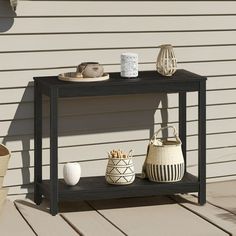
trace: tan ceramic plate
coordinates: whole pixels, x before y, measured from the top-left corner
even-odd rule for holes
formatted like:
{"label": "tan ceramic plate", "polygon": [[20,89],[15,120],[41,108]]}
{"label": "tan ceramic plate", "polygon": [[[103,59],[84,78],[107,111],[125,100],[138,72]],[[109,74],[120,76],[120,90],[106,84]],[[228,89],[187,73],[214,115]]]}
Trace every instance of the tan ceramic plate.
{"label": "tan ceramic plate", "polygon": [[109,78],[109,74],[104,73],[102,77],[90,78],[84,78],[76,77],[76,73],[74,72],[69,72],[67,73],[59,74],[58,78],[60,79],[58,80],[73,82],[92,82],[108,80]]}

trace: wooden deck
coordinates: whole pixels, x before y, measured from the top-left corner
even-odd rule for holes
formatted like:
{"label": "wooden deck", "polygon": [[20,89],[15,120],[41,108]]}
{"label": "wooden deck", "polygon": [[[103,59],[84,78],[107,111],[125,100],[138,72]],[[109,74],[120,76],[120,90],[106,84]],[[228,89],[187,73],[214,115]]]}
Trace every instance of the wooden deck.
{"label": "wooden deck", "polygon": [[213,236],[236,235],[236,181],[226,181],[228,182],[211,183],[207,185],[207,204],[204,206],[198,206],[196,197],[189,195],[177,195],[169,197],[162,196],[158,197],[132,198],[123,199],[65,203],[60,204],[60,214],[54,217],[48,213],[48,202],[45,200],[41,206],[37,206],[30,200],[18,200],[14,202],[7,200],[4,205],[0,217],[0,235],[9,236],[26,236],[30,235],[51,236],[72,236],[76,235],[95,236],[119,236],[123,235],[136,236],[146,235],[175,236],[189,235],[192,236]]}

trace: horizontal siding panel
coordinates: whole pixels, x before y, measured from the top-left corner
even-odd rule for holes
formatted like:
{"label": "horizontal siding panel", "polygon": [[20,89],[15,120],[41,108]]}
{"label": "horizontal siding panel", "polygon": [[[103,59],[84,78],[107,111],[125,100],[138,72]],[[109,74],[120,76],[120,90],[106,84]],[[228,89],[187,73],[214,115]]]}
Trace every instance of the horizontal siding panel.
{"label": "horizontal siding panel", "polygon": [[[59,112],[60,116],[85,115],[91,114],[119,112],[120,111],[125,111],[129,112],[131,110],[146,110],[159,108],[163,107],[162,103],[157,102],[159,99],[166,100],[166,94],[160,94],[156,95],[152,94],[143,94],[142,96],[138,95],[128,96],[129,95],[110,97],[109,98],[103,97],[96,97],[96,105],[94,105],[95,98],[91,97],[85,97],[76,99],[60,99],[59,108]],[[18,119],[33,118],[33,110],[34,106],[33,102],[23,102],[19,104],[11,104],[1,105],[0,110],[2,120],[13,119]],[[44,117],[49,115],[49,100],[45,99],[43,106],[44,108],[43,113]],[[167,107],[167,104],[164,104],[164,107]],[[75,109],[75,107],[79,107],[79,109]]]}
{"label": "horizontal siding panel", "polygon": [[[125,142],[132,142],[135,136],[136,141],[143,142],[143,138],[149,139],[149,133],[150,133],[149,129],[142,128],[142,129],[130,131],[124,130],[118,130],[111,132],[107,131],[107,132],[85,133],[79,135],[78,133],[73,135],[63,136],[59,136],[58,141],[58,145],[61,149],[61,147],[86,146],[90,147],[97,144],[107,143],[111,143],[115,145],[119,145],[119,142],[122,142],[122,145],[125,145]],[[9,149],[14,152],[28,151],[34,149],[34,144],[33,135],[16,136],[1,138],[1,142],[6,143]],[[43,141],[43,148],[45,149],[49,148],[50,141],[48,137],[44,137],[42,141]]]}
{"label": "horizontal siding panel", "polygon": [[[225,163],[219,163],[215,164],[207,165],[206,174],[207,178],[217,177],[221,177],[233,175],[236,175],[236,160],[235,162]],[[197,174],[198,170],[196,167],[191,167],[193,168],[189,168],[189,172],[195,175]]]}
{"label": "horizontal siding panel", "polygon": [[[212,149],[207,149],[206,152],[206,160],[208,164],[213,164],[224,163],[228,162],[228,163],[236,161],[236,146],[234,147],[227,147]],[[191,151],[187,152],[187,162],[189,167],[192,167],[197,166],[198,162],[198,151]],[[19,159],[21,159],[20,157]],[[17,160],[17,157],[16,158]]]}
{"label": "horizontal siding panel", "polygon": [[[62,16],[75,15],[77,16],[96,15],[164,15],[201,14],[234,14],[235,12],[236,4],[231,1],[227,1],[221,2],[217,1],[195,2],[181,1],[173,2],[166,2],[130,1],[69,1],[69,3],[66,1],[27,1],[21,0],[19,4],[16,12],[17,16]],[[7,14],[2,11],[0,16],[7,16]],[[6,2],[2,0],[0,2],[1,5]]]}
{"label": "horizontal siding panel", "polygon": [[[217,32],[213,31],[205,31],[201,32],[172,32],[150,33],[124,33],[116,34],[118,33],[95,34],[65,34],[33,35],[0,35],[1,44],[0,45],[0,52],[29,51],[52,50],[88,49],[87,53],[92,49],[122,48],[130,48],[145,47],[154,48],[153,51],[159,45],[165,43],[169,43],[176,46],[188,46],[211,45],[220,45],[235,44],[236,36],[236,31],[221,31]],[[94,42],[96,37],[96,44]]]}
{"label": "horizontal siding panel", "polygon": [[[101,113],[109,113],[123,111],[127,111],[128,112],[135,107],[136,110],[148,110],[157,108],[161,110],[162,104],[157,104],[154,100],[157,96],[148,97],[144,96],[136,95],[138,96],[122,97],[122,96],[116,99],[112,99],[112,101],[102,98],[96,98],[96,106],[100,110],[94,109],[94,98],[81,101],[79,100],[64,100],[60,102],[60,116],[70,116],[85,115]],[[9,120],[29,119],[33,119],[33,103],[23,103],[19,104],[9,104],[0,106],[0,115],[1,113],[0,121]],[[221,105],[215,105],[207,106],[207,119],[213,119],[232,118],[236,117],[236,104],[225,104]],[[197,107],[189,107],[187,115],[188,120],[196,119],[198,113]],[[169,105],[168,114],[169,118],[173,120],[177,119],[178,108],[172,108]],[[44,109],[43,113],[45,117],[49,115],[48,102],[44,102]],[[76,106],[81,108],[79,109],[74,109]],[[139,104],[137,107],[137,102]]]}
{"label": "horizontal siding panel", "polygon": [[[65,68],[59,69],[61,68],[54,68],[56,69],[28,70],[27,69],[24,71],[7,71],[5,72],[1,71],[0,74],[0,88],[8,88],[33,86],[33,77],[40,76],[54,76],[59,74],[62,73],[69,72],[67,71],[72,69]],[[74,69],[73,69],[71,70],[76,70]]]}
{"label": "horizontal siding panel", "polygon": [[15,201],[13,200],[25,199],[26,195],[28,196],[28,194],[32,194],[34,192],[33,183],[32,183],[30,184],[29,184],[25,186],[24,185],[22,186],[20,185],[16,186],[12,186],[8,188],[8,194],[7,198],[10,200]]}
{"label": "horizontal siding panel", "polygon": [[[77,161],[86,161],[91,160],[106,159],[107,151],[114,149],[114,145],[112,142],[111,144],[99,145],[87,146],[61,147],[59,149],[59,162],[62,163]],[[206,153],[207,159],[208,164],[212,163],[216,163],[236,161],[236,144],[235,147],[228,147],[211,149],[207,149]],[[30,151],[21,151],[13,152],[11,158],[9,162],[9,169],[33,167],[34,165],[34,153],[31,149]],[[125,151],[133,150],[135,158],[139,156],[145,156],[147,147],[148,141],[135,141],[131,142],[126,142],[117,144],[116,148],[120,148]],[[193,167],[197,165],[198,161],[198,151],[187,151],[187,162],[189,167]],[[43,149],[43,165],[49,165],[49,149]]]}
{"label": "horizontal siding panel", "polygon": [[[100,33],[111,32],[139,32],[152,31],[156,32],[169,31],[191,31],[214,30],[231,30],[236,28],[236,16],[229,15],[231,16],[200,16],[202,17],[194,16],[162,17],[129,17],[118,17],[112,16],[108,18],[106,17],[69,17],[63,18],[57,17],[51,18],[31,18],[30,20],[27,18],[15,18],[14,23],[10,29],[2,34],[24,34],[57,33],[61,32],[66,33],[76,32],[79,33],[96,32]],[[6,24],[10,20],[7,18],[1,18],[2,24]]]}
{"label": "horizontal siding panel", "polygon": [[[216,76],[223,75],[221,76],[228,75],[235,75],[236,73],[235,61],[226,61],[224,62],[213,62],[199,63],[201,62],[193,63],[188,63],[180,64],[179,62],[179,68],[189,70],[195,73],[206,76]],[[145,67],[146,69],[150,68],[150,69],[154,66],[150,65]]]}
{"label": "horizontal siding panel", "polygon": [[[34,101],[34,88],[32,87],[26,88],[28,89],[22,88],[13,88],[15,87],[8,89],[4,89],[0,90],[0,102],[1,104],[8,103],[28,102],[30,102]],[[10,95],[12,96],[9,96]]]}
{"label": "horizontal siding panel", "polygon": [[[148,94],[150,95],[145,94],[145,95],[124,96],[108,97],[110,98],[98,97],[96,99],[96,107],[94,104],[95,98],[91,97],[86,97],[75,99],[60,99],[59,105],[60,109],[59,111],[61,116],[66,116],[103,113],[107,113],[123,111],[138,110],[144,110],[153,109],[159,107],[163,107],[158,102],[157,98],[161,99],[165,99],[166,95],[160,95]],[[1,105],[0,109],[1,115],[1,119],[5,120],[15,118],[13,119],[18,119],[33,118],[33,109],[34,105],[33,102],[23,102],[19,104],[13,104]],[[49,112],[49,103],[48,99],[45,99],[43,107],[44,107],[43,114],[44,112],[44,116],[48,116]],[[79,109],[75,109],[75,107],[79,107]]]}
{"label": "horizontal siding panel", "polygon": [[[108,50],[86,51],[67,51],[45,52],[17,53],[0,53],[0,70],[17,70],[26,68],[30,69],[31,68],[38,69],[36,68],[59,67],[75,67],[83,61],[98,61],[102,64],[120,64],[120,55],[125,49],[121,49],[119,50]],[[176,48],[174,49],[175,55],[179,62],[186,62],[209,61],[213,61],[236,60],[236,46],[223,46],[221,47],[202,47]],[[139,63],[151,63],[155,62],[159,51],[158,49],[130,49],[129,51],[133,53],[138,53],[139,57]]]}
{"label": "horizontal siding panel", "polygon": [[236,88],[236,76],[219,76],[217,77],[208,77],[207,84],[207,88],[208,90],[221,89],[229,89]]}
{"label": "horizontal siding panel", "polygon": [[[148,126],[149,124],[153,124],[153,111],[147,111],[140,111],[124,112],[105,114],[95,114],[88,116],[68,117],[64,117],[59,120],[59,132],[64,132],[67,130],[68,132],[77,130],[79,132],[84,132],[86,131],[91,132],[94,130],[101,130],[106,129],[108,130],[121,128],[122,129],[136,129]],[[32,134],[33,128],[33,119],[29,120],[18,120],[11,122],[8,121],[0,122],[1,135],[19,135]],[[49,129],[47,124],[44,126],[44,130],[48,135]],[[45,119],[43,123],[47,123]]]}
{"label": "horizontal siding panel", "polygon": [[[104,130],[89,132],[78,133],[78,131],[72,133],[68,131],[59,137],[58,141],[59,143],[59,147],[73,146],[82,145],[90,145],[94,142],[96,143],[109,142],[113,143],[121,141],[133,141],[128,139],[126,139],[128,135],[122,136],[123,132],[132,132],[127,127],[123,127],[123,129],[119,128],[111,130]],[[22,134],[3,137],[0,138],[0,141],[7,144],[11,151],[33,150],[34,145],[33,140],[33,123],[28,131],[31,131],[31,134],[25,135]],[[153,124],[149,124],[149,127],[135,127],[139,131],[136,133],[131,133],[133,138],[132,139],[138,140],[149,139],[149,136],[145,136],[143,135],[139,136],[140,132],[146,132],[149,134],[153,129]],[[197,129],[197,124],[191,122],[191,125],[188,125],[188,134],[195,134]],[[46,135],[43,139],[43,147],[48,149],[49,145],[49,139]],[[228,146],[235,146],[236,144],[233,140],[229,140],[231,144],[225,145]],[[217,133],[215,127],[213,126],[212,133]],[[155,130],[158,130],[159,125],[155,125]],[[224,145],[219,144],[219,145],[213,147],[223,147]],[[226,133],[225,136],[227,137],[231,135]],[[188,149],[195,149],[196,147],[191,147]],[[196,136],[191,136],[190,139],[195,137]],[[172,125],[176,125],[176,123],[172,123]],[[193,139],[194,143],[197,140]],[[113,134],[115,136],[112,138]],[[135,132],[135,129],[132,131]],[[214,135],[210,135],[211,137]]]}
{"label": "horizontal siding panel", "polygon": [[[207,135],[207,140],[206,138],[207,144],[207,148],[212,148],[229,147],[236,146],[236,133],[221,133],[223,134],[219,134]],[[188,150],[193,150],[199,148],[197,147],[197,143],[198,139],[197,136],[193,136],[188,138],[187,147]]]}
{"label": "horizontal siding panel", "polygon": [[[59,138],[59,147],[73,146],[82,145],[90,145],[98,143],[112,143],[129,141],[138,140],[148,140],[153,130],[153,125],[154,124],[150,123],[143,126],[122,126],[110,129],[104,129],[98,130],[97,126],[95,130],[78,131],[80,130],[76,126],[75,130],[71,131],[73,127],[65,127],[67,131],[61,134]],[[207,148],[213,148],[227,146],[227,147],[236,145],[235,137],[235,129],[233,128],[235,123],[235,119],[230,119],[228,120],[222,120],[208,121],[207,126],[208,137],[209,143],[207,141]],[[11,136],[1,138],[2,142],[7,144],[7,145],[12,151],[33,150],[33,123],[27,130],[20,130],[20,126],[11,132],[16,134]],[[187,126],[188,130],[188,135],[192,135],[189,138],[189,143],[188,150],[197,149],[197,139],[195,134],[197,134],[197,122],[192,122]],[[43,142],[43,147],[48,149],[49,145],[49,140],[48,135],[45,135]],[[121,134],[125,134],[122,132],[132,132],[131,133],[130,138]],[[219,135],[218,139],[214,144],[214,135]],[[161,126],[159,124],[155,126],[155,130],[159,130],[157,129]],[[176,126],[176,122],[170,123]],[[143,132],[147,133],[146,136],[141,133]],[[17,129],[20,134],[17,135]],[[18,122],[18,124],[25,125],[21,123]],[[114,138],[110,137],[114,134]],[[27,133],[24,136],[23,133]],[[137,133],[135,132],[137,129]]]}
{"label": "horizontal siding panel", "polygon": [[[61,147],[83,145],[81,146],[89,145],[93,145],[97,143],[103,143],[129,142],[133,140],[149,140],[150,135],[153,131],[153,126],[150,124],[148,128],[146,124],[146,127],[138,126],[140,127],[123,127],[104,130],[93,132],[94,133],[87,131],[79,134],[79,131],[70,132],[71,129],[64,133],[59,137],[59,146]],[[236,141],[230,138],[234,137],[236,132],[235,127],[235,118],[233,119],[207,121],[207,140],[209,140],[209,144],[207,141],[207,148],[214,148],[223,147],[236,146]],[[15,136],[10,136],[3,138],[1,138],[2,142],[6,143],[12,151],[17,151],[28,150],[33,149],[33,134],[23,135],[19,136],[18,137],[16,133]],[[196,136],[197,132],[197,122],[191,122],[187,125],[189,138],[188,144],[189,142],[188,150],[197,149],[197,140]],[[49,138],[43,138],[44,148],[49,148]],[[121,134],[128,131],[131,132],[130,135],[122,136]],[[220,135],[215,144],[212,140],[218,136],[216,135]],[[154,130],[158,130],[161,126],[156,124]],[[169,124],[177,126],[176,122],[175,122]],[[147,135],[140,135],[143,131]],[[116,136],[112,139],[111,137],[112,135]],[[137,134],[133,131],[137,130]],[[126,138],[130,136],[130,140]]]}
{"label": "horizontal siding panel", "polygon": [[33,118],[34,116],[34,107],[33,103],[21,103],[20,105],[18,104],[7,104],[3,105],[3,103],[0,107],[0,115],[1,113],[0,119],[1,121],[5,120],[22,119],[26,119]]}
{"label": "horizontal siding panel", "polygon": [[[135,158],[145,154],[148,141],[132,141],[128,142],[117,142],[116,144],[112,143],[108,144],[99,144],[91,146],[77,146],[66,148],[59,148],[59,162],[62,163],[78,161],[84,162],[89,161],[103,160],[107,158],[107,152],[115,148],[119,148],[126,152],[132,149],[134,154]],[[23,152],[15,152],[13,153],[9,163],[9,169],[20,168],[24,167],[26,168],[30,166],[34,166],[34,151],[25,151]],[[50,160],[49,155],[49,149],[43,149],[43,165],[48,165]]]}
{"label": "horizontal siding panel", "polygon": [[235,103],[236,101],[236,92],[233,88],[232,90],[225,90],[209,91],[207,94],[207,104],[220,104]]}
{"label": "horizontal siding panel", "polygon": [[[106,130],[122,128],[123,129],[137,129],[147,126],[151,126],[154,122],[158,124],[164,122],[167,117],[169,122],[173,123],[178,121],[178,109],[159,110],[155,111],[154,109],[149,110],[147,109],[128,110],[128,105],[126,110],[116,111],[106,111],[106,113],[98,113],[99,107],[97,107],[97,112],[89,114],[80,115],[75,113],[60,117],[59,122],[59,129],[62,135],[66,135],[71,132],[77,130],[77,132],[85,132],[86,129],[89,133],[93,130]],[[221,132],[230,132],[231,130],[235,131],[234,124],[236,115],[235,112],[234,105],[211,106],[207,107],[207,124],[208,132],[212,133]],[[2,137],[6,135],[11,136],[33,134],[33,118],[27,119],[16,119],[13,121],[1,121],[0,124]],[[197,107],[191,107],[188,111],[188,120],[193,121],[198,119],[197,115],[198,113]],[[44,126],[44,130],[48,130],[48,124]],[[213,129],[214,124],[218,124],[215,130]],[[128,125],[131,119],[133,121],[132,125]],[[44,118],[44,122],[48,121]],[[45,135],[49,135],[47,131]],[[194,124],[190,123],[191,127]]]}
{"label": "horizontal siding panel", "polygon": [[[221,105],[215,105],[207,106],[206,112],[206,116],[208,120],[232,118],[235,118],[236,116],[236,104],[225,104]],[[187,118],[188,120],[192,120],[197,117],[198,112],[196,107],[193,108],[188,108]]]}
{"label": "horizontal siding panel", "polygon": [[[236,118],[232,118],[234,119],[227,119],[215,120],[207,121],[207,133],[217,133],[236,132]],[[236,140],[235,143],[236,145]]]}

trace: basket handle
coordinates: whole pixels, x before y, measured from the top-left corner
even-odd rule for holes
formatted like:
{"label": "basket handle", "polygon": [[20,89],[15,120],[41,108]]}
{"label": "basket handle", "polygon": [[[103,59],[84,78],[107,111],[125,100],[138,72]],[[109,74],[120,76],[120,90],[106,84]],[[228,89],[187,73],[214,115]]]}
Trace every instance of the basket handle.
{"label": "basket handle", "polygon": [[174,136],[177,142],[177,143],[182,144],[182,143],[177,133],[177,131],[175,127],[173,126],[166,126],[161,128],[157,131],[156,131],[150,141],[155,141],[157,138],[157,134],[158,136],[159,132],[165,129],[172,128],[173,130]]}

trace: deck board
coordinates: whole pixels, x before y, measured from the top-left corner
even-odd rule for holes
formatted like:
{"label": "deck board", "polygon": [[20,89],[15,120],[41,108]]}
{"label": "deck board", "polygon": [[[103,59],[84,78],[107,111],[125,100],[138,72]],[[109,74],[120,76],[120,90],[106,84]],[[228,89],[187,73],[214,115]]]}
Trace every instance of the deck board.
{"label": "deck board", "polygon": [[29,223],[36,233],[40,236],[63,236],[67,235],[72,236],[78,236],[78,233],[62,218],[59,214],[55,216],[51,216],[47,208],[49,204],[45,201],[39,206],[35,205],[34,203],[29,200],[18,200],[14,202],[21,213]]}
{"label": "deck board", "polygon": [[150,197],[148,198],[122,199],[102,201],[92,201],[91,204],[102,214],[129,236],[153,235],[178,236],[186,235],[187,231],[192,236],[219,236],[230,235],[188,210],[175,203],[174,201],[166,197]]}
{"label": "deck board", "polygon": [[2,207],[2,208],[0,216],[0,235],[5,236],[3,235],[10,236],[15,236],[13,235],[22,236],[35,236],[35,234],[28,224],[25,221],[17,210],[14,205],[14,203],[7,199]]}
{"label": "deck board", "polygon": [[68,208],[68,207],[74,212],[66,212],[62,213],[62,216],[68,221],[69,221],[72,226],[76,228],[81,235],[90,236],[95,236],[93,235],[102,236],[118,236],[125,235],[114,226],[108,221],[88,205],[83,202],[79,202],[73,203],[74,202],[70,203],[67,203],[67,211],[71,211]]}
{"label": "deck board", "polygon": [[233,181],[228,181],[213,183],[209,183],[207,186],[207,200],[208,202],[225,209],[226,210],[236,215],[236,182],[235,180]]}
{"label": "deck board", "polygon": [[[60,213],[56,216],[51,216],[48,210],[49,202],[44,200],[42,206],[36,206],[31,200],[19,200],[15,201],[15,205],[11,201],[7,200],[3,207],[0,217],[0,223],[1,235],[40,235],[44,236],[63,235],[80,235],[91,236],[96,235],[109,236],[111,235],[116,236],[127,235],[131,236],[148,235],[163,235],[167,236],[171,235],[186,235],[186,232],[191,232],[191,236],[222,236],[231,235],[236,236],[236,189],[235,187],[236,181],[228,181],[224,182],[211,183],[207,185],[207,203],[203,206],[198,206],[196,196],[186,195],[178,195],[169,197],[159,196],[154,197],[130,198],[91,201],[85,202],[64,202],[60,203]],[[14,221],[14,227],[11,226]]]}
{"label": "deck board", "polygon": [[182,195],[180,196],[175,196],[174,199],[180,204],[199,215],[203,218],[210,222],[211,222],[227,232],[231,235],[236,235],[236,215],[233,214],[221,208],[212,205],[208,203],[207,203],[203,206],[199,207],[197,204],[197,198],[193,196],[189,195]]}

